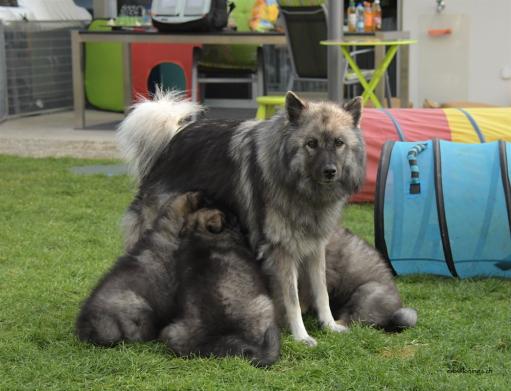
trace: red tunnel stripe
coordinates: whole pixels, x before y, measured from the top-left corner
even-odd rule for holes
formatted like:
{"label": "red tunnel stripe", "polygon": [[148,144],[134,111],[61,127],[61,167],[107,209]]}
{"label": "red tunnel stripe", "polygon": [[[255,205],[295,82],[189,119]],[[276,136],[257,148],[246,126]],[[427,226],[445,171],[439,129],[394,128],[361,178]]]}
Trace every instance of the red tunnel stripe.
{"label": "red tunnel stripe", "polygon": [[[385,142],[393,140],[398,141],[399,139],[394,125],[388,116],[380,110],[374,109],[365,109],[363,115],[361,127],[362,129],[367,151],[367,169],[365,183],[363,189],[351,199],[355,202],[372,202],[374,199],[377,169],[382,146]],[[442,109],[391,109],[390,111],[400,125],[406,141],[422,141],[437,138],[445,140],[451,140],[451,133],[446,115]]]}

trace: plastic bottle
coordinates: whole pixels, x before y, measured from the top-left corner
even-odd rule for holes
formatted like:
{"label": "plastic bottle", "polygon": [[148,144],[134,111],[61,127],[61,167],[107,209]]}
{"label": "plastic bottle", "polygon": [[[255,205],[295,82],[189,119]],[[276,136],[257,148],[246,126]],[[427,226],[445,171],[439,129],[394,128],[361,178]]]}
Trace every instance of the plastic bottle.
{"label": "plastic bottle", "polygon": [[348,31],[351,32],[356,32],[357,26],[357,13],[355,4],[355,0],[350,0],[350,1],[347,13],[348,17]]}
{"label": "plastic bottle", "polygon": [[380,0],[375,0],[373,4],[373,6],[372,11],[373,9],[374,29],[376,31],[381,31],[382,27],[382,9],[380,4]]}
{"label": "plastic bottle", "polygon": [[374,32],[374,26],[373,11],[370,2],[366,1],[365,3],[364,1],[364,31],[367,32]]}
{"label": "plastic bottle", "polygon": [[356,16],[357,20],[356,27],[356,32],[364,32],[364,8],[362,4],[363,3],[358,3],[356,9]]}

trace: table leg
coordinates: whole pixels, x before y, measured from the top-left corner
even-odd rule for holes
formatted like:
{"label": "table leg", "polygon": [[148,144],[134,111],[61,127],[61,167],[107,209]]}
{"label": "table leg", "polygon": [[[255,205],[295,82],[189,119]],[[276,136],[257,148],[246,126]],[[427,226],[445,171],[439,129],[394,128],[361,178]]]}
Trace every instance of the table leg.
{"label": "table leg", "polygon": [[131,70],[131,44],[128,42],[123,43],[123,51],[122,49],[123,57],[123,78],[124,100],[124,110],[125,116],[130,109],[132,102]]}
{"label": "table leg", "polygon": [[[374,95],[374,90],[383,78],[398,49],[398,46],[394,45],[390,46],[383,60],[376,68],[373,77],[370,82],[368,87],[365,90],[363,96],[366,100],[370,94]],[[381,108],[383,106],[380,104],[377,108]]]}
{"label": "table leg", "polygon": [[370,98],[376,108],[383,108],[378,98],[374,93],[375,88],[377,87],[396,54],[398,49],[397,44],[389,47],[382,62],[377,65],[371,81],[367,83],[361,71],[355,62],[351,57],[347,49],[342,47],[344,55],[364,88],[364,92],[362,96],[364,104]]}
{"label": "table leg", "polygon": [[[370,83],[367,82],[364,75],[358,66],[355,61],[351,56],[347,48],[342,45],[341,50],[346,60],[355,74],[356,74],[358,79],[360,83],[364,89],[364,93],[362,95],[363,99],[363,103],[367,102],[370,98],[375,107],[379,108],[383,107],[378,99],[374,94],[370,88]],[[374,80],[374,76],[372,81]]]}
{"label": "table leg", "polygon": [[[374,49],[374,59],[375,69],[383,62],[385,55],[385,46],[375,46]],[[384,81],[376,86],[375,93],[377,97],[380,102],[384,102],[385,94],[385,79],[383,79]]]}
{"label": "table leg", "polygon": [[83,61],[84,43],[79,40],[79,31],[71,31],[71,38],[72,60],[72,72],[73,94],[74,120],[74,129],[81,129],[85,127],[85,105],[84,82],[84,66]]}
{"label": "table leg", "polygon": [[403,45],[400,50],[399,61],[399,73],[400,77],[399,90],[400,106],[403,108],[407,108],[409,104],[409,55],[410,49],[408,45]]}
{"label": "table leg", "polygon": [[199,103],[200,98],[199,95],[198,69],[198,65],[202,52],[202,47],[194,47],[192,57],[193,55],[192,62],[192,70],[191,93],[191,98],[193,103]]}

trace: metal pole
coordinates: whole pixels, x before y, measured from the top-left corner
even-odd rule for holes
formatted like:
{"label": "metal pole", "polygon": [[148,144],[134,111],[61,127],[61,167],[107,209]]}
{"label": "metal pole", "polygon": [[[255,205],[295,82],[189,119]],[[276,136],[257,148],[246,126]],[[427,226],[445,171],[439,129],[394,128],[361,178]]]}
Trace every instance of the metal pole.
{"label": "metal pole", "polygon": [[[328,99],[341,104],[343,95],[342,92],[343,86],[342,79],[343,61],[339,47],[335,46],[328,46],[327,52],[328,76]],[[341,0],[330,0],[328,3],[328,40],[342,40],[342,29],[344,17],[343,12],[344,12],[342,2]]]}

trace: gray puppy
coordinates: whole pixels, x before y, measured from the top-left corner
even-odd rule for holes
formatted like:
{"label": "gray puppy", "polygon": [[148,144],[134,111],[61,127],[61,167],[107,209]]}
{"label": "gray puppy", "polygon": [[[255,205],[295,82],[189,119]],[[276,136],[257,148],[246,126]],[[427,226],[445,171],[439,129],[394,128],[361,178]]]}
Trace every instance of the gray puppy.
{"label": "gray puppy", "polygon": [[217,210],[201,210],[188,218],[180,236],[181,243],[175,257],[179,260],[176,272],[181,287],[176,302],[176,314],[169,325],[161,331],[160,338],[176,354],[186,356],[194,354],[219,356],[234,355],[248,357],[255,366],[269,366],[278,359],[280,350],[280,331],[275,320],[274,308],[259,265],[236,224],[234,216],[224,214]]}
{"label": "gray puppy", "polygon": [[[417,319],[417,312],[411,308],[402,308],[400,297],[391,272],[385,261],[375,248],[346,229],[340,227],[331,237],[326,250],[326,276],[331,308],[335,319],[340,323],[347,326],[353,322],[359,322],[390,331],[396,331],[415,326]],[[300,297],[303,311],[310,307],[312,301],[310,289],[306,281],[300,281]]]}
{"label": "gray puppy", "polygon": [[188,193],[170,199],[164,203],[153,224],[125,256],[120,257],[113,267],[98,284],[82,307],[76,323],[76,331],[79,339],[99,345],[110,346],[122,341],[148,341],[158,337],[162,328],[166,326],[160,336],[170,349],[180,355],[211,355],[220,356],[237,355],[247,357],[256,365],[270,365],[278,359],[280,348],[279,331],[275,321],[273,305],[256,262],[235,220],[217,209],[199,207],[203,202],[198,193]]}
{"label": "gray puppy", "polygon": [[312,302],[322,326],[332,331],[343,332],[346,328],[336,323],[330,310],[325,275],[325,247],[329,237],[335,228],[344,202],[362,186],[365,170],[365,148],[359,127],[361,115],[361,99],[357,98],[341,106],[328,102],[306,102],[290,92],[286,96],[285,110],[266,121],[199,120],[191,123],[188,118],[197,114],[200,109],[195,105],[172,94],[159,93],[153,101],[144,101],[136,106],[120,127],[118,135],[122,150],[132,166],[139,183],[139,190],[125,217],[126,248],[130,248],[153,219],[159,204],[169,193],[201,190],[237,215],[243,230],[247,235],[251,249],[262,261],[263,270],[269,276],[272,295],[280,316],[284,319],[295,339],[314,347],[316,341],[307,333],[302,319],[298,293],[298,277],[306,278],[311,287]]}

